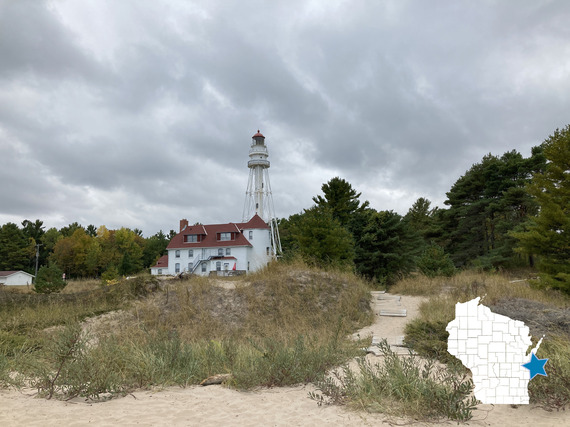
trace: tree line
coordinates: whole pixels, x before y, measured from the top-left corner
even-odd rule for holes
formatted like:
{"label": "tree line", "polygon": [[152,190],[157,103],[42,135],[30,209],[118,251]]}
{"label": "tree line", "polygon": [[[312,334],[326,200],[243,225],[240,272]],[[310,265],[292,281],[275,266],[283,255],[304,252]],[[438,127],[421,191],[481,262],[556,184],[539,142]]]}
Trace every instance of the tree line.
{"label": "tree line", "polygon": [[389,210],[376,210],[371,208],[368,201],[360,202],[360,194],[346,181],[337,176],[321,186],[323,194],[313,198],[314,205],[300,213],[281,220],[279,226],[285,255],[298,254],[310,262],[352,268],[357,272],[371,279],[388,284],[417,269],[428,275],[441,274],[452,275],[457,268],[506,269],[525,267],[537,267],[541,274],[542,285],[570,292],[570,126],[557,131],[541,144],[532,148],[531,157],[525,158],[514,149],[499,156],[488,154],[460,177],[446,194],[445,208],[431,208],[431,202],[425,198],[419,198],[404,216]]}
{"label": "tree line", "polygon": [[167,244],[176,233],[173,229],[166,235],[162,230],[148,238],[142,237],[142,231],[138,229],[121,228],[116,230],[109,230],[103,225],[97,228],[93,225],[83,226],[76,222],[60,229],[50,228],[46,230],[42,220],[24,220],[19,227],[16,223],[7,223],[0,227],[0,270],[22,270],[34,274],[37,262],[39,268],[50,265],[55,265],[70,278],[98,277],[109,271],[116,275],[128,275],[136,273],[153,265],[165,251]]}
{"label": "tree line", "polygon": [[[416,269],[428,275],[452,275],[457,268],[508,269],[528,266],[539,268],[542,285],[570,291],[570,124],[561,130],[557,130],[541,144],[533,148],[530,157],[526,158],[514,150],[499,156],[488,154],[456,181],[448,192],[444,208],[432,208],[429,199],[419,198],[403,216],[391,210],[376,210],[344,179],[336,176],[321,186],[323,194],[313,197],[314,205],[278,222],[285,259],[299,254],[307,261],[324,266],[332,265],[352,269],[363,276],[388,285]],[[26,220],[20,225],[8,223],[0,227],[0,270],[23,270],[34,274],[37,257],[39,267],[52,264],[71,277],[98,277],[109,271],[111,276],[133,274],[154,264],[163,253],[169,241],[176,233],[172,229],[167,236],[161,231],[146,239],[140,230],[125,228],[110,231],[104,226],[82,226],[76,222],[60,229],[52,228],[46,230],[40,219],[34,221]]]}

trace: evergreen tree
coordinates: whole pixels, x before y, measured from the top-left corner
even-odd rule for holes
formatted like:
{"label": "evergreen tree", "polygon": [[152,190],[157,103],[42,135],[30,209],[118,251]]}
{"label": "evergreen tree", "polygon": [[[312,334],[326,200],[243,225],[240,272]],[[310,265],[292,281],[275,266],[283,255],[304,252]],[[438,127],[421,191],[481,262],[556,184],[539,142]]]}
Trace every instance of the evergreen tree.
{"label": "evergreen tree", "polygon": [[313,197],[313,200],[319,208],[329,208],[334,219],[338,221],[343,226],[347,226],[353,214],[361,212],[367,208],[369,204],[368,200],[361,204],[359,198],[362,193],[357,193],[347,181],[338,177],[334,177],[321,187],[325,197],[319,196]]}
{"label": "evergreen tree", "polygon": [[533,149],[533,157],[525,159],[515,151],[507,152],[500,158],[490,154],[484,157],[481,163],[474,164],[463,176],[459,178],[447,194],[448,198],[444,203],[451,207],[442,214],[444,233],[443,239],[446,243],[446,247],[456,265],[461,266],[473,264],[483,267],[510,266],[517,260],[514,251],[514,241],[510,234],[511,230],[515,229],[523,223],[528,215],[536,210],[536,206],[524,189],[534,171],[541,168],[544,161],[541,149]]}
{"label": "evergreen tree", "polygon": [[19,270],[28,270],[28,272],[33,272],[30,268],[30,261],[35,252],[34,243],[28,240],[21,229],[15,224],[10,222],[3,225],[0,229],[0,270],[6,271]]}
{"label": "evergreen tree", "polygon": [[419,234],[409,227],[408,223],[398,214],[391,211],[383,211],[379,212],[370,212],[368,220],[362,231],[362,236],[357,243],[355,262],[357,271],[365,276],[387,284],[391,284],[414,269],[417,256],[421,250],[421,238]]}
{"label": "evergreen tree", "polygon": [[43,266],[38,272],[34,285],[34,291],[38,293],[56,293],[60,291],[65,288],[66,282],[62,279],[63,274],[62,270],[55,265],[48,266]]}
{"label": "evergreen tree", "polygon": [[544,154],[547,160],[546,166],[543,172],[534,175],[527,191],[535,198],[540,207],[539,212],[529,220],[524,231],[512,233],[520,242],[520,250],[529,254],[535,254],[540,256],[538,267],[542,273],[541,280],[544,286],[561,289],[570,294],[570,125],[561,130],[557,129],[543,144]]}
{"label": "evergreen tree", "polygon": [[299,253],[307,262],[315,262],[321,266],[331,265],[345,267],[353,267],[354,243],[350,232],[339,223],[333,216],[330,209],[314,206],[295,216],[284,229],[285,244],[289,251]]}

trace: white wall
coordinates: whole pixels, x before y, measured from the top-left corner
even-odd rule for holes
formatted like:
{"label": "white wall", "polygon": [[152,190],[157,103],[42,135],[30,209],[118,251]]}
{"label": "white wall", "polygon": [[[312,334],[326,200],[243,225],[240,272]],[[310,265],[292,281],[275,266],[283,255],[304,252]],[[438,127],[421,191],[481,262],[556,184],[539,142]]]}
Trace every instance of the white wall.
{"label": "white wall", "polygon": [[0,277],[0,283],[7,285],[30,285],[32,282],[33,276],[28,274],[24,272],[18,272],[8,276]]}
{"label": "white wall", "polygon": [[[249,252],[247,261],[249,261],[250,265],[249,272],[253,272],[266,266],[271,259],[271,255],[267,256],[267,247],[271,248],[270,239],[270,231],[266,229],[252,229],[254,230],[244,230],[244,234],[253,246]],[[250,231],[253,233],[253,238],[249,240]],[[243,269],[247,271],[247,268]]]}
{"label": "white wall", "polygon": [[[169,258],[168,263],[168,274],[175,275],[188,270],[190,261],[195,265],[200,259],[204,260],[211,256],[218,256],[218,250],[222,248],[222,256],[234,257],[238,260],[218,260],[222,262],[222,270],[224,270],[224,262],[229,264],[228,270],[232,270],[235,261],[237,270],[247,270],[247,257],[248,247],[229,247],[201,248],[196,248],[192,249],[192,256],[189,255],[189,249],[179,249],[179,257],[176,257],[176,249],[169,249],[168,254]],[[200,275],[207,275],[212,271],[216,270],[216,260],[206,261],[206,272],[202,272],[201,266],[198,266],[194,273]],[[176,263],[180,263],[180,269],[179,273],[176,272]],[[230,254],[226,255],[226,248],[230,248]]]}

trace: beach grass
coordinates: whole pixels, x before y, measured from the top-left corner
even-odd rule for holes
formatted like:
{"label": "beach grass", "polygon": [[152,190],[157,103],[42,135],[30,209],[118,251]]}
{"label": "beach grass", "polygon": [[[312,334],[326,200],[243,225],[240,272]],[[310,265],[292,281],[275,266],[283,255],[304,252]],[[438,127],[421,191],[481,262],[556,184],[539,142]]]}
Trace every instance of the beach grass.
{"label": "beach grass", "polygon": [[231,281],[232,289],[216,285],[220,279],[193,277],[184,280],[174,279],[158,284],[157,279],[147,275],[108,286],[49,296],[29,295],[27,299],[5,299],[0,339],[3,348],[0,369],[16,369],[44,397],[66,399],[78,396],[94,399],[105,399],[141,388],[196,384],[212,375],[229,373],[227,384],[240,390],[263,386],[280,386],[311,382],[323,378],[328,370],[361,353],[362,344],[347,338],[355,329],[371,322],[368,284],[349,273],[319,271],[294,261],[288,264],[274,263],[257,273]]}
{"label": "beach grass", "polygon": [[420,305],[420,316],[407,324],[405,330],[405,342],[419,354],[426,357],[432,357],[442,362],[460,369],[462,363],[447,352],[447,340],[449,335],[445,329],[447,324],[455,318],[455,303],[465,302],[477,297],[481,297],[481,303],[489,307],[493,311],[524,322],[529,325],[534,346],[542,335],[546,335],[536,357],[550,359],[545,367],[548,376],[535,378],[529,384],[530,402],[549,409],[560,410],[570,405],[570,347],[569,313],[570,298],[562,293],[537,289],[529,285],[526,280],[517,280],[509,275],[464,271],[450,278],[444,277],[429,278],[419,275],[402,280],[389,290],[394,293],[429,296],[428,300]]}

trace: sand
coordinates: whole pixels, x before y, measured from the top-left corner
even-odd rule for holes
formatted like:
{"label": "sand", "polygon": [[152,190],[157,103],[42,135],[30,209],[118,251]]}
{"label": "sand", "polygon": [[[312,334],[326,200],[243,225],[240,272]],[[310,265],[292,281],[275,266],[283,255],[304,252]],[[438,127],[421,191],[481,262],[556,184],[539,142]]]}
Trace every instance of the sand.
{"label": "sand", "polygon": [[[99,403],[86,402],[80,399],[66,402],[36,398],[34,390],[0,390],[0,426],[83,426],[87,425],[108,426],[229,426],[307,426],[342,425],[367,426],[392,425],[435,425],[415,422],[411,420],[388,418],[380,414],[367,414],[348,410],[342,407],[332,406],[319,407],[316,402],[308,398],[308,393],[316,390],[312,385],[259,390],[251,392],[240,392],[217,385],[205,387],[195,386],[186,388],[172,387],[160,390],[139,391],[125,397]],[[570,426],[570,412],[548,412],[531,405],[522,405],[515,408],[508,405],[479,405],[468,425],[481,426]],[[359,331],[361,337],[372,335],[390,340],[402,335],[405,323],[416,315],[422,298],[403,296],[399,305],[395,302],[385,303],[375,300],[373,307],[376,312],[385,307],[407,309],[407,317],[385,317],[375,316],[375,323]],[[440,425],[455,425],[455,422],[445,422]]]}

